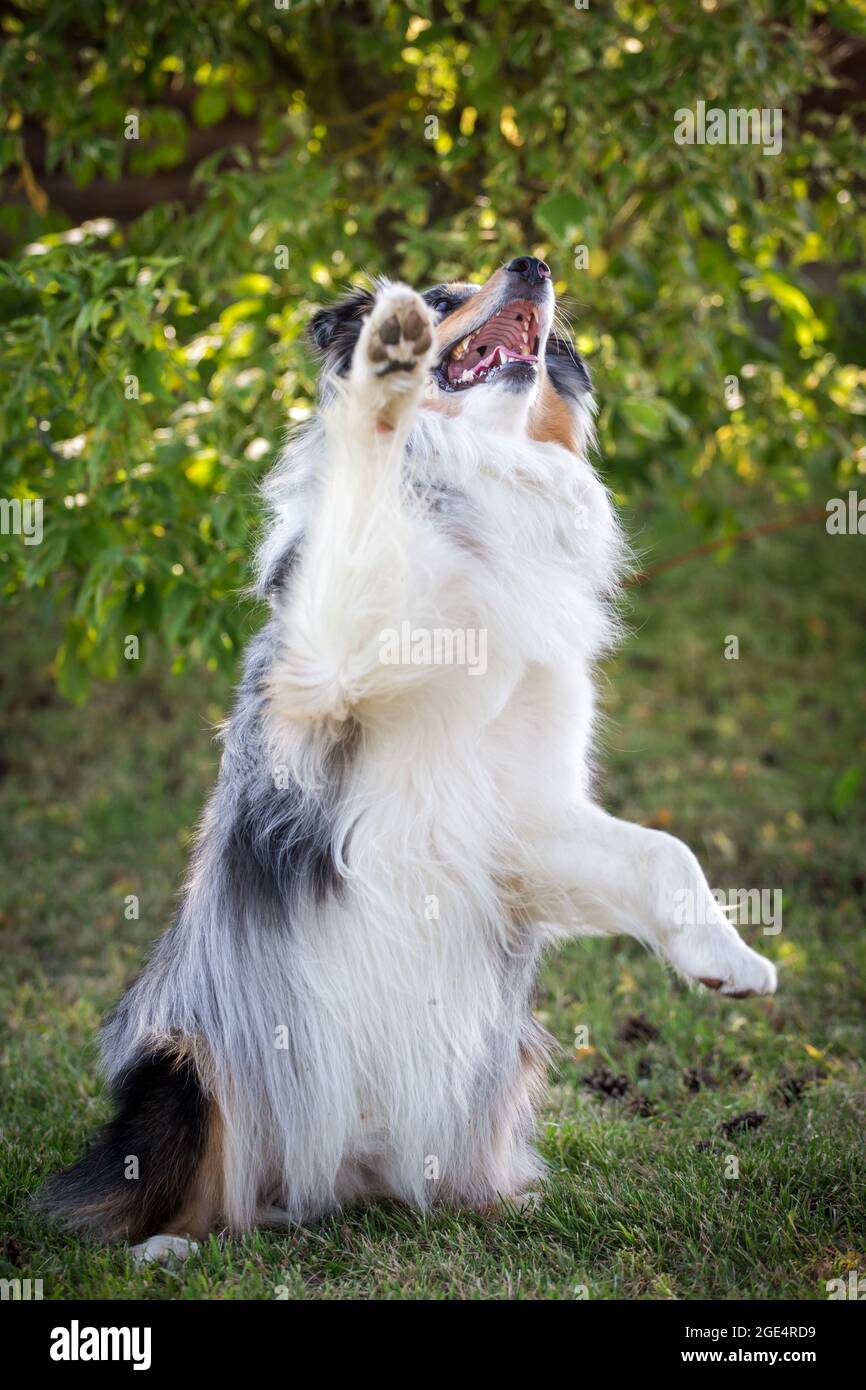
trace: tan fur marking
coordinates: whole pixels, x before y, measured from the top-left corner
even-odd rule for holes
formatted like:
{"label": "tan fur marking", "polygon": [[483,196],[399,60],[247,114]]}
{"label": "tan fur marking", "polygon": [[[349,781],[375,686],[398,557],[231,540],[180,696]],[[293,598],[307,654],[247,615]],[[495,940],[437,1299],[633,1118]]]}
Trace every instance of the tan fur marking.
{"label": "tan fur marking", "polygon": [[435,396],[425,397],[421,403],[422,408],[432,410],[445,415],[453,417],[460,414],[461,407],[459,399],[454,399],[452,396]]}
{"label": "tan fur marking", "polygon": [[533,409],[529,423],[529,437],[540,442],[551,442],[559,444],[576,453],[576,442],[573,419],[568,407],[545,374],[541,391],[537,402]]}
{"label": "tan fur marking", "polygon": [[223,1205],[223,1126],[221,1114],[217,1106],[212,1103],[208,1123],[208,1142],[206,1150],[198,1167],[194,1181],[181,1210],[167,1225],[165,1234],[180,1235],[204,1241],[216,1225]]}

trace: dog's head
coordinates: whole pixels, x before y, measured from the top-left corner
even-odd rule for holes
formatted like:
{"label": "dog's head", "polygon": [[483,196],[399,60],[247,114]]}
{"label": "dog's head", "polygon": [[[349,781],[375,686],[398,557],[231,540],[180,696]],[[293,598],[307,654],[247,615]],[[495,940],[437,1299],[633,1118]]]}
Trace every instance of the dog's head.
{"label": "dog's head", "polygon": [[[549,440],[574,448],[582,437],[591,390],[587,368],[568,337],[553,328],[555,299],[549,266],[537,257],[521,256],[501,267],[481,286],[459,282],[440,284],[421,292],[438,319],[439,356],[428,383],[424,405],[452,415],[465,415],[512,429],[523,429],[532,439]],[[330,370],[346,374],[366,314],[372,306],[374,294],[360,289],[340,303],[316,313],[309,328],[314,343],[324,355]]]}

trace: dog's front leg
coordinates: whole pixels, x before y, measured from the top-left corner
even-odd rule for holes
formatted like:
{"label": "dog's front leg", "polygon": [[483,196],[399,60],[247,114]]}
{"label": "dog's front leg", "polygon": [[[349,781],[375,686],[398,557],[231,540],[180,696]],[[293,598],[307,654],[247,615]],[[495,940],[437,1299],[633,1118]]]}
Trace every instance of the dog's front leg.
{"label": "dog's front leg", "polygon": [[697,859],[684,843],[665,833],[616,819],[595,806],[588,804],[575,808],[568,830],[542,847],[543,871],[566,896],[571,928],[577,931],[633,935],[665,957],[679,972],[727,995],[772,994],[776,988],[776,967],[745,945],[714,899]]}
{"label": "dog's front leg", "polygon": [[272,715],[291,721],[342,721],[358,709],[424,677],[418,666],[390,664],[383,659],[383,632],[399,631],[402,621],[433,622],[447,578],[431,552],[434,542],[412,505],[403,477],[404,451],[435,355],[435,323],[423,299],[408,287],[390,284],[378,294],[357,342],[347,380],[338,383],[336,398],[325,413],[326,453],[316,504],[281,623],[281,652],[268,680]]}

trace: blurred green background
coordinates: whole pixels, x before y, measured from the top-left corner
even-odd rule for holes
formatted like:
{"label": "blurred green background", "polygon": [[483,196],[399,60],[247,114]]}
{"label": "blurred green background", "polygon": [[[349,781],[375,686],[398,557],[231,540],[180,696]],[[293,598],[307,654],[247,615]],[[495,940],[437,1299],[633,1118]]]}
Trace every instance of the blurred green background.
{"label": "blurred green background", "polygon": [[[67,695],[84,696],[91,678],[125,670],[123,636],[163,644],[178,665],[191,660],[233,671],[250,609],[243,595],[257,480],[271,463],[288,426],[309,414],[315,379],[301,336],[312,309],[368,273],[402,276],[418,288],[450,276],[483,281],[501,261],[526,250],[545,256],[599,392],[601,464],[621,503],[673,507],[681,524],[715,537],[847,488],[866,465],[863,241],[865,4],[798,0],[572,3],[568,0],[340,4],[285,0],[192,0],[180,6],[123,5],[86,0],[13,0],[2,12],[2,215],[0,496],[45,498],[43,544],[0,536],[5,600],[45,600],[65,625],[55,673]],[[757,145],[677,145],[674,114],[702,100],[708,107],[782,109],[783,149],[774,158]]]}
{"label": "blurred green background", "polygon": [[[195,0],[177,6],[12,0],[3,7],[0,251],[0,499],[45,499],[42,545],[0,534],[3,592],[0,815],[9,866],[0,887],[3,1137],[1,1274],[44,1279],[46,1297],[213,1298],[534,1298],[826,1298],[828,1280],[866,1271],[866,879],[863,872],[864,538],[826,532],[824,505],[858,487],[866,465],[863,228],[866,5],[679,0],[675,3],[322,4]],[[601,674],[600,799],[618,814],[680,834],[698,852],[713,887],[782,889],[785,925],[777,937],[743,922],[743,936],[780,966],[779,997],[735,1004],[685,988],[631,940],[575,942],[546,966],[537,1011],[564,1048],[540,1130],[551,1178],[541,1210],[488,1221],[464,1213],[423,1218],[388,1204],[347,1213],[310,1230],[214,1241],[180,1273],[133,1270],[123,1249],[93,1249],[42,1224],[24,1200],[50,1170],[73,1158],[107,1110],[96,1067],[97,1024],[171,918],[196,819],[219,762],[212,735],[227,710],[240,650],[262,615],[245,593],[258,518],[256,487],[290,426],[311,412],[316,372],[301,339],[311,311],[369,273],[402,276],[418,287],[451,276],[482,281],[501,261],[526,250],[547,258],[600,398],[600,461],[649,578],[626,595],[627,644]],[[697,104],[783,109],[783,147],[677,145],[674,113]],[[140,660],[123,659],[126,636],[140,637]],[[724,659],[728,636],[739,637],[739,659]]]}

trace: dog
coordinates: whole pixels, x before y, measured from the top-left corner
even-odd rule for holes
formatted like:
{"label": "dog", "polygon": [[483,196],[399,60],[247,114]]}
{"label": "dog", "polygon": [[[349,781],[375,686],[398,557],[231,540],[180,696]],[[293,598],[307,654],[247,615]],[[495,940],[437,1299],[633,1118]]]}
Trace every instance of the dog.
{"label": "dog", "polygon": [[592,467],[593,401],[587,367],[557,323],[550,268],[528,254],[503,265],[484,284],[444,283],[422,293],[384,280],[314,314],[309,331],[322,359],[319,411],[288,447],[264,487],[272,521],[258,555],[257,585],[271,616],[251,644],[177,919],[103,1028],[103,1057],[115,1113],[86,1155],[47,1184],[43,1205],[77,1231],[132,1242],[140,1260],[183,1254],[215,1228],[241,1233],[260,1223],[306,1223],[352,1203],[390,1197],[424,1211],[435,1205],[482,1210],[526,1199],[544,1178],[532,1135],[553,1044],[531,1013],[535,978],[544,948],[567,936],[625,933],[639,939],[683,976],[736,998],[775,991],[775,967],[747,946],[715,902],[694,854],[670,834],[617,820],[593,801],[594,664],[619,636],[615,597],[628,555],[607,491]]}

